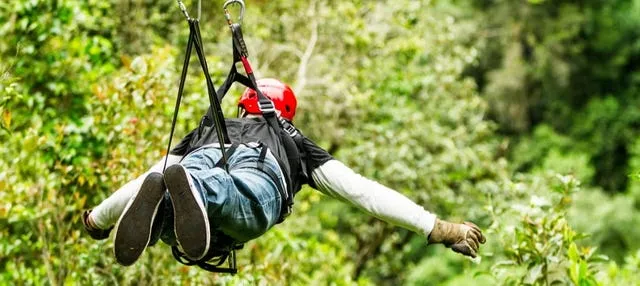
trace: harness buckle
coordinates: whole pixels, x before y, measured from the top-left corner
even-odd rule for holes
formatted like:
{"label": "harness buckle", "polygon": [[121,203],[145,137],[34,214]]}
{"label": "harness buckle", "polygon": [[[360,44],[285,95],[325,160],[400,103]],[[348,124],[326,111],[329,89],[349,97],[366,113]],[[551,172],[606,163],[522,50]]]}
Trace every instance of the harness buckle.
{"label": "harness buckle", "polygon": [[278,116],[278,117],[280,124],[284,131],[288,133],[290,137],[294,138],[297,134],[298,136],[298,131],[295,127],[280,116]]}
{"label": "harness buckle", "polygon": [[275,113],[276,110],[273,103],[269,100],[258,100],[258,106],[260,110],[263,114],[266,113]]}
{"label": "harness buckle", "polygon": [[268,108],[260,108],[261,111],[264,115],[265,113],[268,114],[275,113],[276,109],[272,107]]}
{"label": "harness buckle", "polygon": [[285,128],[285,131],[291,136],[289,137],[294,137],[299,134],[298,133],[297,129],[292,126],[287,127],[289,128]]}

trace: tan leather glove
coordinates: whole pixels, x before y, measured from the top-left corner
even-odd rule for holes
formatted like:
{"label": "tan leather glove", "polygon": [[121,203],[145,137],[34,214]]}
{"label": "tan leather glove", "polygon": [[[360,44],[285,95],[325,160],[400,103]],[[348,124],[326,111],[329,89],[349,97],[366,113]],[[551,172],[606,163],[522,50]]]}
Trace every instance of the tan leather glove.
{"label": "tan leather glove", "polygon": [[486,240],[479,227],[472,223],[468,222],[464,222],[463,224],[453,223],[438,219],[437,219],[434,227],[428,238],[429,244],[434,244],[441,243],[455,252],[475,258],[477,254],[480,244],[484,244]]}

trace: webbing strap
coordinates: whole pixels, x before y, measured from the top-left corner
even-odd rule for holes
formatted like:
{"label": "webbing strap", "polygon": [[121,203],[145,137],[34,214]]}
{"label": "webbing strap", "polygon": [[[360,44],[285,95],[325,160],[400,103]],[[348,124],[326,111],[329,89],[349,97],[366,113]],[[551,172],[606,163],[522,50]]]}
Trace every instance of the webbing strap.
{"label": "webbing strap", "polygon": [[222,153],[222,161],[224,169],[227,170],[227,163],[228,159],[223,145],[232,143],[229,138],[225,123],[223,114],[218,97],[209,73],[208,67],[202,46],[202,42],[198,20],[194,19],[188,19],[190,31],[189,38],[185,55],[185,59],[178,91],[170,135],[163,170],[167,168],[166,167],[171,146],[172,139],[175,129],[179,109],[184,89],[192,48],[195,47],[196,53],[204,74],[207,86],[207,90],[210,104],[210,116],[215,126]]}
{"label": "webbing strap", "polygon": [[210,103],[210,109],[212,112],[211,116],[215,125],[218,137],[218,142],[220,142],[220,147],[223,153],[223,161],[226,170],[226,164],[228,159],[224,151],[224,144],[231,144],[227,131],[223,113],[212,81],[209,72],[206,60],[202,48],[202,40],[200,35],[199,22],[196,20],[190,20],[190,27],[195,33],[195,37],[194,41],[197,54],[206,79],[208,95]]}
{"label": "webbing strap", "polygon": [[[226,152],[222,149],[221,149],[223,154],[222,155],[223,158],[230,158],[231,156],[235,151],[239,145],[238,143],[233,143],[230,147]],[[216,164],[215,167],[218,168],[222,168],[226,166],[228,161],[223,161],[222,157]]]}
{"label": "webbing strap", "polygon": [[281,211],[279,216],[278,223],[282,222],[289,215],[291,206],[290,202],[291,196],[284,186],[281,179],[279,177],[272,169],[264,167],[264,161],[268,148],[266,145],[263,145],[257,164],[257,169],[261,171],[267,175],[276,185],[276,187],[280,195],[282,203],[281,204]]}
{"label": "webbing strap", "polygon": [[234,67],[236,62],[242,62],[244,68],[247,74],[247,77],[251,84],[247,86],[256,91],[258,98],[258,104],[263,116],[270,122],[268,123],[277,130],[279,126],[277,120],[273,121],[269,121],[269,117],[276,119],[276,115],[275,108],[272,101],[262,93],[258,87],[253,71],[248,59],[248,51],[243,36],[241,26],[240,24],[232,24],[230,27],[232,33],[234,54]]}
{"label": "webbing strap", "polygon": [[[204,258],[198,261],[191,260],[182,253],[177,246],[172,246],[172,253],[175,259],[179,262],[190,267],[195,265],[201,268],[210,272],[222,273],[237,274],[236,257],[235,250],[242,248],[242,245],[234,246],[226,252],[223,253],[218,256],[212,255],[208,255]],[[229,261],[229,267],[220,267],[225,261]]]}
{"label": "webbing strap", "polygon": [[186,76],[188,71],[189,63],[194,40],[191,30],[190,33],[187,45],[187,49],[185,54],[185,58],[181,75],[175,107],[172,122],[168,145],[166,153],[165,160],[163,168],[163,173],[165,169],[166,169],[173,136],[175,129],[175,127],[177,120],[178,113],[184,89],[184,85],[186,80]]}
{"label": "webbing strap", "polygon": [[[242,62],[242,58],[240,48],[237,47],[237,40],[235,40],[236,36],[232,33],[233,38],[232,42],[233,52],[233,60],[231,68],[225,81],[218,90],[219,99],[222,99],[226,94],[234,82],[238,82],[249,88],[255,89],[256,87],[255,83],[251,81],[248,77],[238,73],[236,65],[237,63]],[[239,24],[233,24],[233,26],[237,26],[237,29],[241,29]]]}
{"label": "webbing strap", "polygon": [[257,163],[257,168],[260,169],[264,169],[264,163],[268,148],[267,146],[263,144],[262,149],[261,149]]}
{"label": "webbing strap", "polygon": [[[227,78],[218,91],[218,96],[221,100],[226,94],[233,83],[238,82],[256,91],[258,98],[258,105],[263,115],[263,116],[274,130],[277,130],[281,128],[278,121],[273,102],[260,91],[257,84],[253,70],[249,62],[246,44],[243,37],[241,25],[238,23],[234,23],[229,26],[232,34],[233,59],[233,63]],[[238,73],[236,66],[237,63],[242,63],[243,66],[247,75],[246,76]]]}

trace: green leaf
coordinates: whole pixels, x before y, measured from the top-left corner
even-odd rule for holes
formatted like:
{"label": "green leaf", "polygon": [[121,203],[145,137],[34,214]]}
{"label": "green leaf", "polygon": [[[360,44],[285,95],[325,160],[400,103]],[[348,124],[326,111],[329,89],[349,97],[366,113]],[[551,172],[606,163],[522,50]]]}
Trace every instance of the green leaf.
{"label": "green leaf", "polygon": [[567,254],[570,260],[577,263],[580,259],[580,257],[578,249],[576,244],[572,242],[570,245],[568,251],[567,249]]}

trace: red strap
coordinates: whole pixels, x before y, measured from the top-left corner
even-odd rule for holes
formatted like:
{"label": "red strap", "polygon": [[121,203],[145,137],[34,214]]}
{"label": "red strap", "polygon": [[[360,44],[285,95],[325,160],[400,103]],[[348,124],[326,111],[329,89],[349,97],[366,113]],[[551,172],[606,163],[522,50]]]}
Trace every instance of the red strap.
{"label": "red strap", "polygon": [[241,56],[241,60],[243,64],[245,70],[248,75],[253,73],[252,69],[247,58],[243,56]]}

